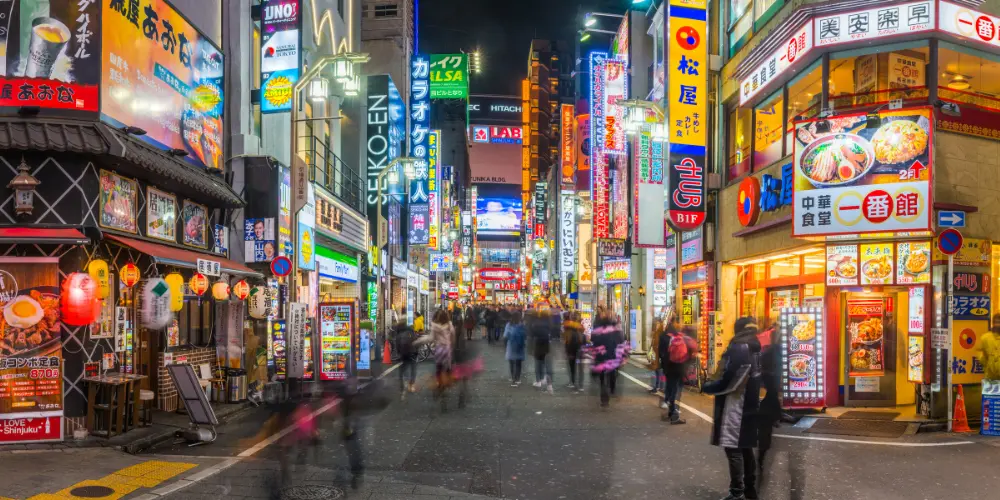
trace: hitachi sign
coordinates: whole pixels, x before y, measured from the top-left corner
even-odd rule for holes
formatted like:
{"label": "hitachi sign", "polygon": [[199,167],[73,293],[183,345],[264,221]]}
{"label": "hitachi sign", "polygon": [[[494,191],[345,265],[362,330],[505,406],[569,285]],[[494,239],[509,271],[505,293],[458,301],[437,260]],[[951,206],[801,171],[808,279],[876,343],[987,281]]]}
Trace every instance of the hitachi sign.
{"label": "hitachi sign", "polygon": [[520,113],[522,110],[521,106],[516,106],[497,104],[492,104],[490,110],[492,112],[499,112],[516,113]]}

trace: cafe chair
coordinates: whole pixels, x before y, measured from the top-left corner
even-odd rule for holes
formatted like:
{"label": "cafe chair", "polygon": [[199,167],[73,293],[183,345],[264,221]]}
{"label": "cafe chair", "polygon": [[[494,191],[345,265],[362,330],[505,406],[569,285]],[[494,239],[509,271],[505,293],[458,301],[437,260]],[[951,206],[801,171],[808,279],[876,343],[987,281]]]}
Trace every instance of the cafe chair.
{"label": "cafe chair", "polygon": [[140,410],[140,418],[142,426],[151,426],[152,424],[153,407],[155,398],[155,392],[148,390],[140,390],[140,394],[139,398],[141,403]]}

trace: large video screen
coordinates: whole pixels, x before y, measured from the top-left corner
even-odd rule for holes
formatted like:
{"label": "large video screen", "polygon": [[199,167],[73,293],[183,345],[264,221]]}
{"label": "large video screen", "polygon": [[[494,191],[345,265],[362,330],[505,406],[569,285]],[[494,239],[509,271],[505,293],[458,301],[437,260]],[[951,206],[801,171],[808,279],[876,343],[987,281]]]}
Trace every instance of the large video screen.
{"label": "large video screen", "polygon": [[515,184],[477,184],[476,217],[477,235],[481,237],[519,237],[522,229],[522,200],[519,186]]}

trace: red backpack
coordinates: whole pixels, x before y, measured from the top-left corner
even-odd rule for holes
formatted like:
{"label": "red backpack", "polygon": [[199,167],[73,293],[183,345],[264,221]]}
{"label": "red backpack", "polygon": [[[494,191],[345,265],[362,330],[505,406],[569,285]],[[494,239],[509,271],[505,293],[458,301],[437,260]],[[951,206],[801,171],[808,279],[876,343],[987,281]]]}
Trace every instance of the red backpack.
{"label": "red backpack", "polygon": [[669,361],[672,363],[682,364],[688,362],[691,356],[690,350],[687,342],[682,334],[671,334],[668,347]]}

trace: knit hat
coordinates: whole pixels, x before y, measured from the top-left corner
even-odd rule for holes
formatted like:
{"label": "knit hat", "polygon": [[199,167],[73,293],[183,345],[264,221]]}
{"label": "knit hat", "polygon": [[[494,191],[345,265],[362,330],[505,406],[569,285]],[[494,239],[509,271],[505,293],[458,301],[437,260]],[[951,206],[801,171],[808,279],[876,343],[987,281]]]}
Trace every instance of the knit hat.
{"label": "knit hat", "polygon": [[743,331],[749,328],[757,329],[757,326],[754,319],[750,317],[741,317],[735,321],[734,329],[734,333],[738,333]]}

